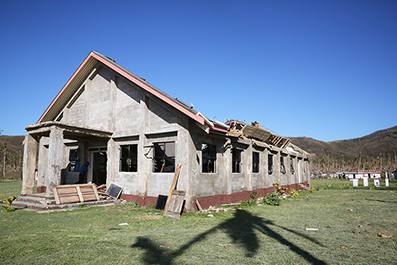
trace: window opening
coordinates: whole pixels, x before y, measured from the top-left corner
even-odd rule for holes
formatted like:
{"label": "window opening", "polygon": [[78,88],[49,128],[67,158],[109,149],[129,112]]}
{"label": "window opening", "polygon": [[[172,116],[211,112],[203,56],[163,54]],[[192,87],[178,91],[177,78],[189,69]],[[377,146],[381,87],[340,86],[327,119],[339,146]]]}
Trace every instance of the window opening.
{"label": "window opening", "polygon": [[284,163],[284,157],[282,156],[280,156],[280,172],[283,174],[287,173],[286,172],[286,171]]}
{"label": "window opening", "polygon": [[120,146],[120,172],[137,172],[137,145],[135,144],[133,145],[124,145]]}
{"label": "window opening", "polygon": [[216,159],[216,146],[214,145],[206,144],[202,144],[202,172],[205,173],[215,173],[215,169],[216,163],[215,165]]}
{"label": "window opening", "polygon": [[260,153],[256,152],[251,153],[253,154],[252,159],[252,172],[255,173],[259,173],[259,154]]}
{"label": "window opening", "polygon": [[175,172],[175,142],[162,142],[158,143],[154,143],[153,145],[154,149],[153,166],[153,172]]}
{"label": "window opening", "polygon": [[293,159],[291,156],[290,161],[290,170],[291,174],[294,174],[295,172],[293,163]]}
{"label": "window opening", "polygon": [[273,164],[273,155],[269,154],[268,155],[268,174],[270,174],[270,176],[273,172],[274,167]]}
{"label": "window opening", "polygon": [[232,172],[235,173],[240,173],[241,154],[241,151],[237,149],[233,148],[235,149],[232,149]]}

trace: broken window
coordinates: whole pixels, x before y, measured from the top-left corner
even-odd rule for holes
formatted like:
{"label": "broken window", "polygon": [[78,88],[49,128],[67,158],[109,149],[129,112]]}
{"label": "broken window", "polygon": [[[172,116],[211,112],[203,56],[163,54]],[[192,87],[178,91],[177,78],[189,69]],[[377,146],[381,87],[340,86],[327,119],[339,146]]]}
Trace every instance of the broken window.
{"label": "broken window", "polygon": [[120,146],[120,164],[119,169],[120,167],[120,172],[137,172],[137,145],[135,144],[133,145],[124,145]]}
{"label": "broken window", "polygon": [[175,172],[175,142],[162,142],[158,143],[154,143],[153,166],[153,172]]}
{"label": "broken window", "polygon": [[259,173],[259,152],[253,152],[252,155],[253,153],[252,160],[252,172],[255,173]]}
{"label": "broken window", "polygon": [[293,159],[291,156],[290,161],[290,170],[291,174],[294,174],[295,172],[293,163]]}
{"label": "broken window", "polygon": [[206,144],[202,144],[202,172],[205,173],[213,173],[215,172],[216,152],[216,146],[214,145]]}
{"label": "broken window", "polygon": [[232,148],[232,172],[235,173],[240,173],[241,154],[241,150],[239,150],[234,148],[233,150]]}
{"label": "broken window", "polygon": [[280,171],[283,175],[284,173],[285,175],[286,171],[284,163],[284,156],[281,155],[280,158]]}
{"label": "broken window", "polygon": [[268,155],[268,173],[270,176],[273,172],[273,167],[274,169],[273,162],[273,155],[269,154]]}

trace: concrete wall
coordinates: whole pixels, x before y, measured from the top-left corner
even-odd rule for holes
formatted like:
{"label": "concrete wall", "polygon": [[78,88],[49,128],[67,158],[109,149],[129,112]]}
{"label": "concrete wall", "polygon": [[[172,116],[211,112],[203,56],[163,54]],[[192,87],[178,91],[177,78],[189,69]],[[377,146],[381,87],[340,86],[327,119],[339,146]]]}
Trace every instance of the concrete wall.
{"label": "concrete wall", "polygon": [[[81,164],[90,160],[89,147],[105,146],[107,150],[107,184],[114,182],[122,186],[124,197],[131,200],[149,197],[155,198],[159,195],[168,195],[175,173],[159,173],[153,172],[153,143],[175,141],[175,165],[182,164],[179,176],[178,189],[187,191],[187,207],[191,210],[194,199],[212,196],[225,195],[248,192],[255,190],[271,188],[274,181],[284,185],[291,185],[301,182],[309,182],[309,163],[299,154],[270,147],[265,144],[255,146],[251,140],[228,137],[221,134],[205,133],[202,126],[167,104],[152,95],[145,92],[139,87],[119,76],[106,67],[102,67],[95,76],[86,79],[72,97],[58,117],[58,121],[75,126],[113,132],[110,139],[77,137],[79,141],[68,141],[64,138],[60,157],[55,156],[54,149],[49,148],[52,140],[57,146],[61,146],[59,136],[42,137],[39,143],[39,151],[43,155],[39,157],[39,164],[44,165],[52,155],[58,160],[57,164],[66,169],[68,162],[69,149],[81,148]],[[138,144],[138,172],[120,172],[120,150],[122,145],[131,145]],[[203,143],[216,145],[216,160],[215,173],[202,173],[202,154],[201,147]],[[241,151],[240,172],[232,172],[232,153],[233,147]],[[57,184],[56,178],[49,178],[49,174],[58,173],[48,167],[42,166],[43,170],[39,173],[40,184],[50,180]],[[259,152],[259,173],[252,173],[252,152]],[[269,175],[268,168],[268,153],[273,155],[273,173]],[[280,172],[280,157],[284,157],[285,174]],[[290,157],[296,173],[290,172]],[[298,175],[298,162],[300,171]]]}

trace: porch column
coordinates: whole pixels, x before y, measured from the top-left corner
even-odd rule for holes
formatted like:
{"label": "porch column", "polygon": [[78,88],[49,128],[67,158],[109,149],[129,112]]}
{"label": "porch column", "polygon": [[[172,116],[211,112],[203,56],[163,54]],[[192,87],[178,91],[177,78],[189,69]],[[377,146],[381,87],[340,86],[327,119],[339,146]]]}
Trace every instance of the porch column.
{"label": "porch column", "polygon": [[53,196],[53,186],[60,185],[61,178],[62,162],[64,145],[63,142],[63,130],[57,127],[52,126],[49,138],[48,161],[47,173],[46,182],[46,196],[48,197]]}
{"label": "porch column", "polygon": [[264,149],[264,150],[260,155],[264,154],[263,155],[262,159],[260,161],[261,168],[260,171],[262,175],[263,173],[263,188],[267,188],[272,186],[268,170],[269,163],[268,158],[269,153],[268,149]]}
{"label": "porch column", "polygon": [[276,177],[277,181],[277,184],[278,182],[280,186],[281,184],[281,175],[280,164],[280,160],[281,154],[279,150],[276,155],[273,157],[275,157],[274,166],[274,173]]}
{"label": "porch column", "polygon": [[48,137],[41,137],[39,143],[38,164],[38,171],[37,188],[38,192],[44,192],[45,183],[45,179],[47,175],[48,159]]}
{"label": "porch column", "polygon": [[36,164],[37,152],[37,142],[33,137],[33,136],[28,133],[25,137],[24,153],[23,162],[23,176],[22,189],[21,194],[31,194],[33,193],[34,185],[34,176]]}
{"label": "porch column", "polygon": [[243,164],[242,168],[242,172],[245,176],[246,188],[249,192],[250,191],[253,189],[252,184],[252,166],[253,162],[252,160],[253,154],[252,156],[253,151],[252,144],[252,140],[251,143],[243,153],[243,156],[242,161],[246,161],[245,165]]}

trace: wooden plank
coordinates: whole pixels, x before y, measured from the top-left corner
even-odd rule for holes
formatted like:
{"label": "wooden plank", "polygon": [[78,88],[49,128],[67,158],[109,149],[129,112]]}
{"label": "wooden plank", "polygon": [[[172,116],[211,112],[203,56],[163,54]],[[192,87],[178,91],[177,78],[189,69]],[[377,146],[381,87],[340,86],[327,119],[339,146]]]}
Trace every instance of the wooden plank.
{"label": "wooden plank", "polygon": [[56,203],[56,204],[60,204],[60,200],[58,194],[56,185],[55,187],[54,185],[53,190],[55,199]]}
{"label": "wooden plank", "polygon": [[60,204],[67,203],[73,203],[80,202],[80,199],[78,195],[76,194],[72,195],[65,196],[60,198]]}
{"label": "wooden plank", "polygon": [[82,194],[81,190],[79,186],[76,186],[76,190],[81,203],[85,202],[84,201],[84,198]]}
{"label": "wooden plank", "polygon": [[181,166],[182,165],[178,164],[176,169],[175,172],[172,184],[166,204],[164,210],[164,212],[166,212],[170,203],[172,202],[172,194],[175,188],[177,181],[177,179]]}
{"label": "wooden plank", "polygon": [[53,187],[54,195],[56,202],[56,204],[69,203],[81,202],[82,203],[86,201],[99,200],[98,194],[94,184],[77,184],[75,185],[61,185]]}
{"label": "wooden plank", "polygon": [[76,187],[65,187],[67,188],[62,187],[59,187],[57,188],[58,194],[59,195],[65,194],[76,193]]}
{"label": "wooden plank", "polygon": [[184,203],[184,199],[186,192],[181,190],[174,190],[171,196],[173,198],[171,199],[169,204],[168,209],[164,211],[164,215],[175,218],[179,219],[180,217],[181,211],[182,213]]}
{"label": "wooden plank", "polygon": [[197,198],[195,201],[198,209],[199,211],[203,211],[203,210]]}

